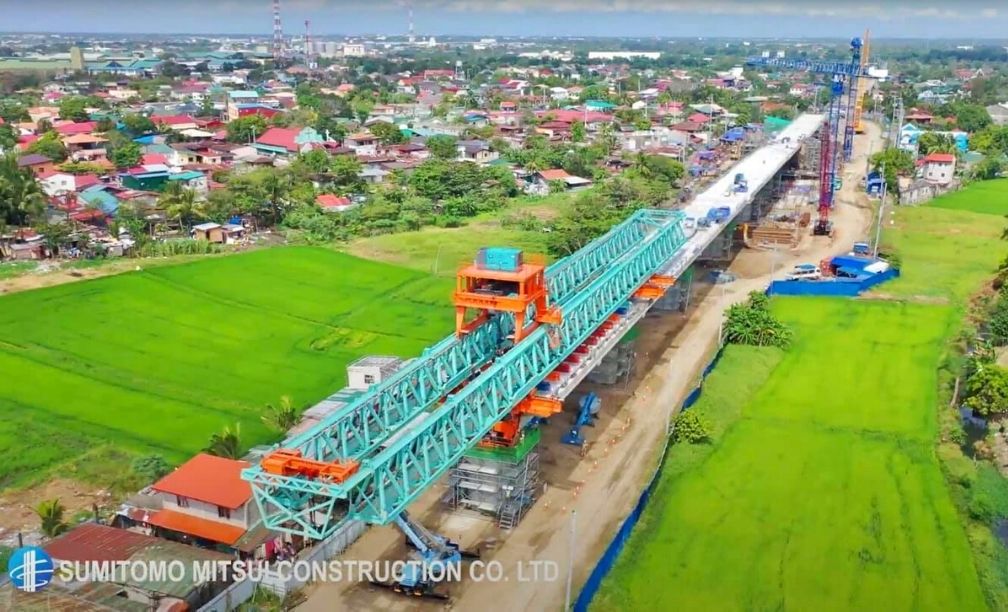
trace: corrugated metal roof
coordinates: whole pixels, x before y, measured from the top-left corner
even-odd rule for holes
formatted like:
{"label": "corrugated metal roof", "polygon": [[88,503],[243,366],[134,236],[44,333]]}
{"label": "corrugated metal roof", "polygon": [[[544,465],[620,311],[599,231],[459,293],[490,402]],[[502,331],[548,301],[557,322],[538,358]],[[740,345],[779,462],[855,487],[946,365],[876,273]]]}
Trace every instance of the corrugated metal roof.
{"label": "corrugated metal roof", "polygon": [[141,534],[92,523],[83,523],[43,547],[55,559],[70,561],[113,561],[126,560],[138,551],[152,544],[153,538]]}
{"label": "corrugated metal roof", "polygon": [[200,453],[154,484],[152,488],[158,491],[201,501],[232,509],[240,507],[251,498],[251,486],[240,477],[240,472],[251,465],[246,462]]}

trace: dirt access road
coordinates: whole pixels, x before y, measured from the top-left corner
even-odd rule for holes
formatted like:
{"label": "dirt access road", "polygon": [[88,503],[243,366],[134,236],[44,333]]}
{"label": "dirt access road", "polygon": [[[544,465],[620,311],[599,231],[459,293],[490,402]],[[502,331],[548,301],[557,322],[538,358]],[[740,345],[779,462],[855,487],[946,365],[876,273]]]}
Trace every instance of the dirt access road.
{"label": "dirt access road", "polygon": [[[625,402],[603,402],[603,419],[586,434],[593,442],[582,459],[575,448],[557,443],[569,420],[561,416],[544,429],[540,452],[547,489],[520,524],[511,533],[502,533],[485,520],[443,511],[438,499],[443,490],[436,486],[411,507],[411,513],[429,527],[457,541],[466,549],[480,549],[484,560],[498,562],[504,573],[498,581],[474,581],[469,578],[451,586],[451,603],[412,600],[364,584],[324,583],[309,587],[307,601],[298,609],[307,611],[356,610],[434,610],[446,607],[461,610],[561,610],[564,602],[566,573],[572,551],[570,544],[571,511],[576,511],[576,544],[573,548],[573,598],[577,593],[622,520],[627,516],[656,466],[663,443],[671,408],[680,405],[715,349],[723,311],[751,291],[764,289],[771,278],[771,268],[781,271],[803,262],[816,262],[849,248],[852,242],[865,238],[872,216],[870,204],[859,188],[869,149],[881,150],[880,129],[869,123],[867,133],[855,140],[855,156],[845,169],[842,192],[838,195],[833,216],[835,232],[832,238],[807,236],[795,251],[773,253],[743,250],[728,269],[739,279],[731,284],[708,288],[705,295],[697,295],[686,316],[672,314],[645,319],[642,338],[661,332],[669,317],[678,320],[672,333],[657,336],[665,346],[656,346],[652,364],[629,384]],[[342,556],[347,559],[401,559],[405,551],[396,527],[372,528]],[[535,579],[529,560],[555,561],[560,571],[555,580]]]}

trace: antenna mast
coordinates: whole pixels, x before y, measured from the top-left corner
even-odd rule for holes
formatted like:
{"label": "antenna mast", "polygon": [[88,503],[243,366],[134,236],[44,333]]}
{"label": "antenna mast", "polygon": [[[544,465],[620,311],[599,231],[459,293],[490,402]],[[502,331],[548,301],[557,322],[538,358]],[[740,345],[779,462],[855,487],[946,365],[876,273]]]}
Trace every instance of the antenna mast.
{"label": "antenna mast", "polygon": [[274,62],[279,62],[283,59],[284,51],[284,43],[280,12],[280,4],[279,0],[273,0],[273,56]]}

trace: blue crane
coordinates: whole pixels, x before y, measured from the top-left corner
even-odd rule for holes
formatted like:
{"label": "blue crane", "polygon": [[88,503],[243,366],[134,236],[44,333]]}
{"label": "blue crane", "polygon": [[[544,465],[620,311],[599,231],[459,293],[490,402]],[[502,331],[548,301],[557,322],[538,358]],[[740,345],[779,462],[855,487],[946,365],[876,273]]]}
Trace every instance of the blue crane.
{"label": "blue crane", "polygon": [[405,595],[441,599],[447,599],[447,595],[434,591],[438,584],[460,574],[458,570],[463,557],[460,547],[454,542],[425,528],[422,524],[411,519],[405,511],[395,518],[395,523],[405,535],[409,544],[414,550],[410,556],[410,560],[402,565],[402,569],[392,583],[371,582],[376,586],[381,586]]}
{"label": "blue crane", "polygon": [[851,61],[845,62],[760,57],[747,59],[747,64],[751,66],[803,71],[830,76],[830,100],[826,124],[822,130],[820,158],[820,189],[818,207],[819,217],[813,228],[815,235],[828,235],[832,233],[832,226],[829,217],[836,191],[839,187],[838,172],[838,154],[841,149],[840,131],[841,119],[844,124],[842,148],[845,161],[851,159],[855,126],[854,110],[857,98],[857,83],[859,78],[870,78],[867,67],[861,65],[862,42],[861,38],[853,38],[850,43]]}

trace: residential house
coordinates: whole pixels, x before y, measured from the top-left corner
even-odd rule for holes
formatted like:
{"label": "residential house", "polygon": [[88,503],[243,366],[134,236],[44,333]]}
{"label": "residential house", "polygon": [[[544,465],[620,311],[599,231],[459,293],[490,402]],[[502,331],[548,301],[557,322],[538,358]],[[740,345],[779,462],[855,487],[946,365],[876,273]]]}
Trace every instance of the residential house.
{"label": "residential house", "polygon": [[356,134],[348,135],[344,140],[344,145],[354,151],[357,156],[373,156],[377,154],[377,148],[379,141],[377,137],[367,132],[361,132]]}
{"label": "residential house", "polygon": [[119,514],[117,522],[132,529],[148,531],[170,540],[231,552],[245,558],[273,558],[277,538],[262,526],[261,518],[249,484],[240,478],[241,471],[250,466],[248,462],[200,453],[131,499]]}
{"label": "residential house", "polygon": [[163,62],[158,59],[140,59],[126,58],[124,59],[116,58],[107,60],[93,61],[85,62],[85,69],[92,74],[118,74],[130,76],[153,76],[160,68]]}
{"label": "residential house", "polygon": [[56,171],[56,165],[54,161],[47,157],[40,154],[27,154],[19,157],[17,163],[19,168],[29,168],[37,175],[44,173],[52,173]]}
{"label": "residential house", "polygon": [[596,111],[557,109],[559,110],[546,110],[536,111],[536,116],[542,120],[549,121],[558,121],[567,123],[584,122],[587,132],[594,132],[599,130],[603,125],[612,123],[613,119],[613,115]]}
{"label": "residential house", "polygon": [[93,121],[78,122],[68,121],[58,121],[53,123],[54,130],[64,137],[80,134],[91,134],[97,129],[97,122]]}
{"label": "residential house", "polygon": [[120,184],[126,188],[144,191],[162,191],[167,183],[170,172],[168,166],[157,164],[139,166],[129,169],[119,175]]}
{"label": "residential house", "polygon": [[85,174],[77,175],[59,171],[48,173],[40,173],[38,177],[43,191],[50,196],[58,196],[66,194],[79,192],[93,185],[99,184],[100,180],[98,176],[94,174]]}
{"label": "residential house", "polygon": [[499,155],[497,152],[492,150],[487,142],[480,140],[465,140],[457,142],[458,159],[461,161],[469,161],[481,164],[486,164],[498,159]]}
{"label": "residential house", "polygon": [[182,172],[169,174],[168,179],[169,182],[177,182],[182,184],[184,188],[192,189],[200,193],[206,193],[209,188],[209,178],[202,172],[191,170],[187,170]]}
{"label": "residential house", "polygon": [[152,122],[159,127],[171,129],[173,131],[180,132],[186,130],[193,130],[198,128],[199,126],[194,118],[186,115],[156,115],[151,117]]}
{"label": "residential house", "polygon": [[916,109],[912,109],[910,113],[906,114],[905,118],[907,121],[922,124],[929,124],[934,120],[934,116],[932,114],[922,110]]}
{"label": "residential house", "polygon": [[260,95],[258,91],[252,90],[233,90],[228,92],[227,117],[228,122],[233,121],[241,116],[239,110],[243,107],[249,108],[249,105],[258,106],[260,99]]}
{"label": "residential house", "polygon": [[[156,564],[181,563],[185,570],[171,579],[152,573],[114,572],[109,581],[67,581],[58,574],[43,594],[46,610],[197,610],[225,589],[229,583],[223,576],[218,581],[206,582],[192,570],[196,564],[223,564],[232,559],[228,554],[200,549],[138,533],[86,521],[44,545],[44,549],[54,561],[73,563],[81,567],[99,563],[130,563],[150,567]],[[39,594],[11,589],[10,609],[31,609],[37,606]]]}
{"label": "residential house", "polygon": [[931,153],[922,159],[922,166],[923,178],[930,183],[941,185],[947,185],[953,181],[956,164],[956,158],[954,154],[948,153]]}
{"label": "residential house", "polygon": [[220,244],[234,244],[241,243],[245,236],[245,227],[235,224],[227,224],[223,225],[215,223],[209,222],[194,226],[192,229],[193,238],[197,240],[205,240],[209,242]]}
{"label": "residential house", "polygon": [[274,127],[269,129],[257,138],[253,146],[259,154],[272,157],[290,157],[311,149],[317,145],[320,146],[326,141],[316,130],[310,127],[302,128],[284,128]]}
{"label": "residential house", "polygon": [[115,215],[119,208],[121,202],[115,194],[114,189],[107,185],[97,184],[86,188],[78,194],[78,199],[89,207],[98,209],[106,215]]}
{"label": "residential house", "polygon": [[527,177],[527,183],[526,192],[536,195],[545,195],[549,194],[553,184],[562,184],[564,189],[568,191],[575,191],[584,189],[589,187],[593,184],[591,180],[572,175],[561,169],[553,169],[535,172]]}
{"label": "residential house", "polygon": [[329,194],[321,194],[316,197],[316,202],[324,212],[343,212],[353,207],[353,203],[348,197]]}
{"label": "residential house", "polygon": [[108,140],[104,138],[87,133],[80,133],[64,137],[63,142],[67,149],[69,156],[72,161],[92,161],[98,159],[105,158],[107,153],[105,145]]}

